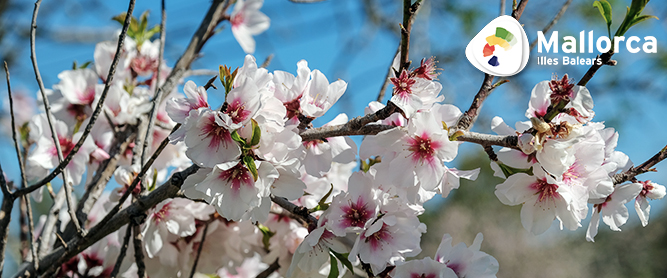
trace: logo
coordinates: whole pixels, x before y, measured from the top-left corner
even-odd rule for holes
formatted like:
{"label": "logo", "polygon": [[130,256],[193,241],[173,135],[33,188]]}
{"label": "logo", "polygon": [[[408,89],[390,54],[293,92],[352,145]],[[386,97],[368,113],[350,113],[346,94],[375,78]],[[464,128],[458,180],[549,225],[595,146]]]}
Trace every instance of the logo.
{"label": "logo", "polygon": [[466,56],[470,63],[478,69],[488,74],[498,76],[511,76],[517,74],[527,65],[529,54],[529,43],[525,32],[517,20],[510,16],[501,16],[488,23],[470,42],[466,48]]}

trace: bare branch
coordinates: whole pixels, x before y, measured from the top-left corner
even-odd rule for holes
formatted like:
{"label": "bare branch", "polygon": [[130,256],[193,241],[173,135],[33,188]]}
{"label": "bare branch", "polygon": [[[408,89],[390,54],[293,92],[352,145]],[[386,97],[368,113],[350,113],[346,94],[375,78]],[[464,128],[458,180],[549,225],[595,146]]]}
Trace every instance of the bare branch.
{"label": "bare branch", "polygon": [[369,134],[361,131],[364,127],[378,132],[373,133],[376,134],[383,130],[389,129],[386,125],[383,129],[382,125],[365,127],[367,124],[384,119],[385,119],[395,112],[399,110],[392,102],[388,102],[387,106],[379,110],[374,113],[363,116],[360,116],[353,119],[344,124],[340,125],[326,127],[314,128],[300,132],[303,141],[323,139],[334,136],[351,135],[365,135]]}
{"label": "bare branch", "polygon": [[4,192],[7,187],[6,181],[0,164],[0,187],[3,188],[3,197],[2,204],[0,210],[0,278],[4,269],[5,255],[5,251],[7,240],[9,224],[11,220],[11,213],[13,205],[15,198],[10,194],[8,192]]}
{"label": "bare branch", "polygon": [[[122,53],[123,45],[130,22],[132,12],[133,12],[135,0],[130,0],[126,18],[123,27],[119,36],[117,48],[106,79],[103,91],[99,98],[97,105],[90,119],[79,140],[72,149],[66,158],[63,159],[59,154],[60,163],[50,174],[39,182],[17,193],[18,194],[26,194],[31,192],[49,182],[59,174],[69,163],[73,157],[78,151],[91,131],[94,124],[103,108],[103,104],[110,87],[119,60]],[[33,65],[43,99],[46,107],[47,119],[51,117],[47,99],[45,95],[43,83],[37,65],[35,54],[34,45],[36,25],[36,18],[40,0],[38,0],[36,4],[31,31],[31,46]],[[52,134],[56,134],[55,133],[52,126]],[[75,219],[73,214],[71,219]],[[49,123],[51,126],[51,119]]]}
{"label": "bare branch", "polygon": [[123,243],[121,247],[120,251],[113,269],[109,277],[112,278],[116,278],[117,276],[127,251],[129,245],[129,241],[131,234],[132,230],[128,227],[126,230],[126,234],[125,234]]}
{"label": "bare branch", "polygon": [[[160,146],[155,151],[146,163],[142,166],[141,170],[135,178],[133,179],[132,183],[126,190],[121,197],[118,202],[107,214],[97,225],[103,224],[102,225],[111,220],[120,209],[123,204],[131,194],[141,180],[139,177],[141,177],[145,175],[159,155],[169,142],[169,136],[162,141]],[[173,128],[172,133],[180,127],[180,124],[178,124]]]}
{"label": "bare branch", "polygon": [[[143,139],[143,143],[141,155],[140,165],[145,164],[146,155],[148,148],[152,141],[152,137],[154,126],[157,116],[157,111],[159,107],[159,101],[161,100],[164,93],[157,85],[160,81],[161,68],[164,57],[164,51],[166,19],[165,0],[161,0],[161,10],[160,37],[160,45],[158,62],[158,66],[156,74],[156,90],[155,95],[152,101],[152,108],[150,111],[148,118],[145,135]],[[145,189],[145,181],[140,184],[142,193]],[[145,176],[139,176],[139,177],[143,181],[147,180]]]}
{"label": "bare branch", "polygon": [[[567,0],[561,7],[559,11],[551,21],[543,28],[542,33],[547,33],[558,21],[564,14],[568,8],[572,1],[573,0]],[[536,39],[532,41],[529,48],[530,50],[528,51],[532,51],[537,44],[537,39]]]}
{"label": "bare branch", "polygon": [[257,275],[256,278],[265,278],[269,277],[272,273],[276,271],[280,268],[280,265],[277,258],[269,267]]}
{"label": "bare branch", "polygon": [[318,220],[308,212],[308,209],[304,207],[298,206],[290,202],[286,198],[277,196],[271,194],[271,200],[278,205],[292,214],[298,217],[307,223],[308,223],[309,227],[315,228]]}
{"label": "bare branch", "polygon": [[[57,153],[59,163],[63,163],[64,159],[58,136],[54,124],[53,115],[51,114],[51,110],[49,102],[37,63],[35,47],[35,32],[37,27],[36,22],[41,0],[36,0],[35,7],[33,12],[30,35],[31,60],[42,98],[48,123],[50,128],[51,134]],[[74,220],[74,224],[79,234],[83,234],[84,232],[81,228],[81,226],[76,219],[74,209],[74,202],[71,196],[71,186],[69,183],[68,177],[63,171],[62,175],[63,183],[61,190],[64,190],[70,216]]]}
{"label": "bare branch", "polygon": [[190,278],[193,278],[196,272],[196,268],[202,252],[205,240],[207,235],[207,231],[210,223],[211,222],[207,221],[204,228],[198,248],[196,256],[190,273]]}
{"label": "bare branch", "polygon": [[493,145],[497,146],[506,147],[519,150],[518,143],[518,137],[513,135],[508,136],[494,135],[465,131],[463,134],[456,137],[456,141],[461,141],[479,144],[483,146],[489,146]]}
{"label": "bare branch", "polygon": [[414,22],[413,18],[417,13],[421,4],[422,0],[417,0],[413,5],[411,0],[403,0],[403,23],[401,26],[401,42],[400,46],[401,52],[399,68],[399,73],[403,71],[408,69],[410,65],[409,56],[410,35],[412,26]]}
{"label": "bare branch", "polygon": [[631,180],[636,176],[647,172],[656,171],[652,167],[666,158],[667,158],[667,145],[652,157],[637,167],[633,167],[626,171],[612,176],[612,180],[614,184],[619,184]]}
{"label": "bare branch", "polygon": [[512,13],[511,16],[515,18],[518,21],[520,18],[527,4],[528,0],[521,0],[516,7],[517,8],[514,8]]}
{"label": "bare branch", "polygon": [[[133,244],[134,250],[135,262],[137,266],[137,276],[140,278],[146,278],[146,272],[145,274],[146,267],[144,262],[143,243],[143,237],[141,233],[140,224],[136,223],[131,226],[133,234]],[[138,217],[145,218],[145,212]]]}
{"label": "bare branch", "polygon": [[28,233],[31,253],[33,262],[34,262],[35,268],[39,268],[39,259],[38,254],[36,248],[36,244],[34,240],[34,229],[32,209],[30,200],[28,196],[27,195],[23,195],[22,197],[27,209]]}
{"label": "bare branch", "polygon": [[41,264],[43,267],[36,270],[31,264],[23,263],[19,268],[17,272],[13,277],[35,277],[54,269],[61,265],[96,242],[130,222],[133,218],[141,215],[162,201],[168,198],[172,198],[176,196],[185,179],[190,175],[195,174],[199,167],[194,165],[182,171],[173,174],[169,180],[145,196],[143,196],[126,208],[113,215],[110,220],[105,223],[99,223],[91,229],[87,235],[83,237],[76,237],[67,242],[67,247],[61,246],[54,250],[46,256],[42,257]]}

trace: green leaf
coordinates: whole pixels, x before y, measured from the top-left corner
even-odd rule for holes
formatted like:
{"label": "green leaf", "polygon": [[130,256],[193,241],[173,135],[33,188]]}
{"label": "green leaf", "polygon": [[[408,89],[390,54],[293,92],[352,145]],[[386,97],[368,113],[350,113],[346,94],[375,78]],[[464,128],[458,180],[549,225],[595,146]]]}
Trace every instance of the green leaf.
{"label": "green leaf", "polygon": [[237,131],[236,130],[232,132],[231,137],[233,140],[239,143],[243,146],[247,145],[245,139],[241,138]]}
{"label": "green leaf", "polygon": [[335,255],[330,254],[331,264],[330,263],[331,267],[330,272],[328,276],[328,278],[337,278],[339,275],[338,265],[334,256]]}
{"label": "green leaf", "polygon": [[86,62],[77,68],[80,69],[84,69],[88,67],[91,63],[91,61],[88,61]]}
{"label": "green leaf", "polygon": [[148,191],[153,191],[157,186],[158,171],[153,171],[153,179],[151,184],[148,188]]}
{"label": "green leaf", "polygon": [[[349,254],[349,253],[340,254],[330,249],[330,252],[347,268],[350,272],[354,273],[353,267],[351,263],[348,258]],[[333,261],[332,259],[332,263],[333,265]]]}
{"label": "green leaf", "polygon": [[139,28],[140,32],[141,32],[145,31],[147,27],[148,21],[149,10],[145,10],[140,17],[140,24]]}
{"label": "green leaf", "polygon": [[258,224],[257,226],[263,235],[262,242],[266,250],[269,250],[270,246],[270,241],[271,237],[275,235],[276,233],[272,231],[267,227],[261,224]]}
{"label": "green leaf", "polygon": [[628,27],[628,28],[633,26],[643,21],[653,18],[657,20],[659,20],[659,18],[655,16],[651,15],[645,15],[637,17],[636,18],[632,20]]}
{"label": "green leaf", "polygon": [[607,25],[609,37],[611,37],[611,33],[612,15],[612,8],[609,2],[605,0],[594,1],[593,6],[597,8],[600,12]]}
{"label": "green leaf", "polygon": [[255,182],[258,178],[258,172],[254,159],[250,156],[244,156],[243,159],[244,164],[247,166],[248,169],[252,174]]}
{"label": "green leaf", "polygon": [[156,34],[160,32],[160,27],[159,25],[155,25],[154,27],[150,29],[145,31],[145,37],[146,39],[150,39],[152,37]]}
{"label": "green leaf", "polygon": [[73,61],[72,70],[76,70],[78,67],[77,62],[75,61]]}
{"label": "green leaf", "polygon": [[319,200],[318,204],[320,205],[324,205],[327,199],[332,193],[334,187],[333,184],[330,184],[330,190]]}
{"label": "green leaf", "polygon": [[514,174],[519,173],[525,173],[531,175],[532,175],[532,167],[528,169],[523,169],[511,167],[504,164],[500,162],[497,162],[498,165],[501,169],[506,178]]}
{"label": "green leaf", "polygon": [[252,138],[251,141],[250,146],[254,146],[259,144],[261,137],[261,130],[256,120],[252,119],[251,119],[253,130]]}

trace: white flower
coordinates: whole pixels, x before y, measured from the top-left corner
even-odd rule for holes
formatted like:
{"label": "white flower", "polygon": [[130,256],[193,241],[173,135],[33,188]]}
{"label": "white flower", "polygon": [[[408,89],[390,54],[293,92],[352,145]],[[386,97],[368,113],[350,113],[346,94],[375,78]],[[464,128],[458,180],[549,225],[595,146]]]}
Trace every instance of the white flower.
{"label": "white flower", "polygon": [[452,245],[452,237],[448,234],[444,235],[436,253],[435,260],[446,265],[446,266],[454,271],[459,278],[485,278],[496,277],[499,267],[498,261],[493,257],[484,252],[479,251],[483,240],[483,235],[478,233],[471,246],[467,248],[464,243],[460,243],[455,246]]}
{"label": "white flower", "polygon": [[232,33],[243,49],[247,53],[253,53],[255,50],[255,42],[252,36],[259,34],[269,28],[270,20],[266,15],[259,11],[263,4],[263,0],[238,0],[231,15],[230,21],[232,26]]}
{"label": "white flower", "polygon": [[325,75],[318,70],[314,70],[310,73],[312,78],[309,82],[307,92],[304,92],[301,98],[300,105],[301,110],[304,115],[309,117],[316,118],[324,115],[343,94],[347,87],[347,83],[341,79],[331,83],[329,82]]}
{"label": "white flower", "polygon": [[609,226],[612,231],[620,231],[619,227],[623,225],[627,222],[629,215],[628,210],[625,204],[637,196],[642,190],[642,184],[638,183],[631,183],[629,184],[621,185],[616,187],[611,195],[599,201],[602,201],[593,206],[593,212],[586,236],[587,241],[594,241],[594,238],[598,231],[598,229],[600,218],[602,218],[603,222]]}
{"label": "white flower", "polygon": [[[212,172],[207,175],[205,179],[194,186],[194,189],[202,193],[206,197],[206,201],[213,205],[221,215],[230,220],[236,221],[241,220],[245,213],[250,211],[255,208],[259,208],[262,204],[262,198],[268,197],[270,193],[270,187],[274,180],[278,177],[278,173],[271,163],[256,161],[258,175],[258,179],[255,180],[249,169],[242,163],[237,161],[233,161],[215,165]],[[189,191],[185,191],[187,195],[193,198],[197,198],[201,196],[190,196]]]}
{"label": "white flower", "polygon": [[639,182],[643,187],[641,191],[637,197],[635,201],[635,208],[643,226],[648,225],[649,215],[651,206],[648,202],[647,198],[654,200],[661,199],[666,195],[666,190],[665,186],[649,181]]}
{"label": "white flower", "polygon": [[519,173],[509,176],[505,182],[496,186],[495,194],[502,203],[511,206],[523,204],[521,211],[521,220],[522,224],[526,230],[536,235],[543,233],[550,227],[554,219],[559,219],[561,223],[561,229],[564,226],[571,230],[574,230],[581,226],[581,220],[587,215],[587,207],[586,203],[588,196],[586,189],[582,186],[572,185],[567,185],[561,182],[556,181],[548,175],[540,168],[535,167],[533,170],[535,177],[524,173]]}

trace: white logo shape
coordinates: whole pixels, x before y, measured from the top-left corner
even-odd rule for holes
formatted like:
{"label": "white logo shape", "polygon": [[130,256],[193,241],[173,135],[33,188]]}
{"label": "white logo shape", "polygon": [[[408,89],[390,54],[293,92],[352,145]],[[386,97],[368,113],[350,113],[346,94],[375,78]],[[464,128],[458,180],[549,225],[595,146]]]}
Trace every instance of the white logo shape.
{"label": "white logo shape", "polygon": [[495,19],[485,26],[470,42],[466,48],[466,56],[470,63],[478,69],[488,74],[498,76],[511,76],[520,72],[527,64],[529,56],[529,43],[525,32],[518,21],[512,17],[504,15]]}

